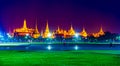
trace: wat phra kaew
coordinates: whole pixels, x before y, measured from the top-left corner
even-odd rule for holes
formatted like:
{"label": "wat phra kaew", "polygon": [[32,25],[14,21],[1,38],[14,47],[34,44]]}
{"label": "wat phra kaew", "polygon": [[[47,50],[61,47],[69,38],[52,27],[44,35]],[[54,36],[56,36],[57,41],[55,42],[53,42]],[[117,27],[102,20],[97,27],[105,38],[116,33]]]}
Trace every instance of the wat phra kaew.
{"label": "wat phra kaew", "polygon": [[15,42],[18,43],[22,43],[20,42],[26,43],[24,42],[32,43],[45,44],[43,43],[47,44],[45,43],[57,44],[55,43],[59,44],[63,44],[65,43],[72,44],[76,44],[74,43],[83,44],[87,43],[90,44],[107,44],[114,43],[119,44],[120,40],[120,34],[114,33],[107,31],[105,32],[102,27],[101,25],[100,28],[98,32],[89,34],[85,29],[85,28],[84,26],[81,32],[76,32],[71,24],[71,28],[70,26],[69,30],[61,29],[59,25],[58,28],[56,30],[52,31],[49,29],[49,25],[47,20],[46,23],[46,25],[44,30],[41,30],[41,33],[38,29],[38,25],[36,21],[36,25],[35,28],[28,28],[26,19],[24,19],[23,24],[24,25],[20,28],[12,29],[14,30],[7,32],[9,33],[0,34],[0,42],[3,43],[7,43],[5,42],[11,43]]}

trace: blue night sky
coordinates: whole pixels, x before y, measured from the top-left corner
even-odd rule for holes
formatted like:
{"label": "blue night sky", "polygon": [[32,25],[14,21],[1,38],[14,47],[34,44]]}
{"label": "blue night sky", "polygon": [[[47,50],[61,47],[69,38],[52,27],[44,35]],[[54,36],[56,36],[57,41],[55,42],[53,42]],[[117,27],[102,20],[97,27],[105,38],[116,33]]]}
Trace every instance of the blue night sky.
{"label": "blue night sky", "polygon": [[61,28],[68,29],[69,29],[71,24],[72,24],[75,30],[80,31],[81,31],[82,27],[84,26],[89,33],[94,32],[98,32],[99,29],[102,24],[104,30],[107,31],[115,32],[116,33],[120,33],[119,27],[120,23],[120,2],[116,0],[109,0],[111,1],[105,0],[107,1],[103,0],[0,0],[0,29],[8,31],[9,27],[12,31],[12,29],[22,27],[23,21],[25,19],[27,20],[28,26],[33,28],[35,26],[35,22],[37,18],[38,24],[39,31],[40,30],[45,28],[46,21],[48,20],[50,29],[53,30],[57,29],[58,24]]}

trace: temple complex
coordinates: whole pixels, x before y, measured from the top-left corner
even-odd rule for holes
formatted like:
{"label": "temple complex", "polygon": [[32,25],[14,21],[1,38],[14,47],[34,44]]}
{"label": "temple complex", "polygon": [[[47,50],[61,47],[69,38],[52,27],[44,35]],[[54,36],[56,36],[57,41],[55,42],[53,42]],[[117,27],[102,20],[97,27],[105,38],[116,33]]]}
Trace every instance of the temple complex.
{"label": "temple complex", "polygon": [[97,38],[98,37],[105,34],[104,33],[104,32],[102,27],[101,27],[98,33],[93,33],[93,36]]}
{"label": "temple complex", "polygon": [[[54,38],[59,37],[66,38],[70,38],[74,36],[75,36],[76,33],[75,30],[74,30],[72,25],[71,25],[69,30],[62,29],[58,26],[57,30],[56,30],[52,32],[50,32],[49,25],[48,24],[48,20],[46,24],[45,30],[43,30],[40,32],[39,32],[37,23],[37,21],[34,29],[32,28],[28,28],[27,25],[26,18],[23,23],[23,26],[21,28],[17,28],[13,30],[13,33],[12,33],[14,37],[22,36],[23,37],[27,35],[28,37],[28,35],[34,38],[39,38],[41,36],[43,38]],[[85,38],[89,35],[86,31],[84,27],[83,28],[82,30],[79,34],[79,36],[83,36],[81,37]],[[104,35],[104,30],[103,32],[102,26],[99,31],[100,32],[94,33],[91,34],[95,37],[98,37],[102,35]]]}
{"label": "temple complex", "polygon": [[36,23],[35,29],[29,28],[27,26],[26,20],[24,20],[23,27],[19,28],[13,30],[14,37],[22,36],[23,37],[27,35],[28,35],[34,38],[38,38],[40,35],[39,31],[38,30],[37,25]]}

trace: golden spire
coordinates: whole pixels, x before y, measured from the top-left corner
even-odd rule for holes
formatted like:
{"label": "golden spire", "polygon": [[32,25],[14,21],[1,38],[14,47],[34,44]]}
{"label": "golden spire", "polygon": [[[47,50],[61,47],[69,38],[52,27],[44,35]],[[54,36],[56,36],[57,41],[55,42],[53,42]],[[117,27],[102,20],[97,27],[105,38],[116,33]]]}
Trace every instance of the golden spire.
{"label": "golden spire", "polygon": [[80,36],[87,37],[88,34],[87,33],[84,27],[83,28],[83,29],[81,33],[79,34],[82,35]]}
{"label": "golden spire", "polygon": [[27,29],[26,19],[24,19],[24,21],[23,28],[26,29]]}
{"label": "golden spire", "polygon": [[85,28],[83,28],[82,32],[86,32]]}
{"label": "golden spire", "polygon": [[105,34],[104,33],[102,26],[101,25],[100,31],[97,33],[93,33],[93,36],[97,38],[98,37]]}
{"label": "golden spire", "polygon": [[37,25],[37,21],[36,20],[35,32],[35,33],[39,33]]}
{"label": "golden spire", "polygon": [[74,30],[71,24],[70,30],[74,31],[72,30]]}
{"label": "golden spire", "polygon": [[72,26],[72,24],[69,31],[69,35],[75,35],[75,31]]}
{"label": "golden spire", "polygon": [[48,22],[47,20],[45,32],[49,33],[49,29]]}
{"label": "golden spire", "polygon": [[58,25],[57,31],[60,31],[60,29]]}
{"label": "golden spire", "polygon": [[97,32],[101,35],[104,35],[104,30],[103,32],[102,25],[99,32]]}
{"label": "golden spire", "polygon": [[59,26],[58,27],[56,31],[56,33],[61,33]]}
{"label": "golden spire", "polygon": [[37,24],[37,20],[36,22],[35,29],[33,36],[33,38],[39,38],[40,34],[38,30]]}
{"label": "golden spire", "polygon": [[48,22],[47,20],[45,31],[43,37],[44,38],[45,38],[49,37],[50,33],[48,23]]}

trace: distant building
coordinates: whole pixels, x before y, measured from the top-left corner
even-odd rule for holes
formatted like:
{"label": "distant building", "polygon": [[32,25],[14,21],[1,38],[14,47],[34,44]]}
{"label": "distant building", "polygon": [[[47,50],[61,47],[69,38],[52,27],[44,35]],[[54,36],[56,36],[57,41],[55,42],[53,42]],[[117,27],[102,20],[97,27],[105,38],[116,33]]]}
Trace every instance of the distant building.
{"label": "distant building", "polygon": [[39,38],[40,36],[40,32],[38,30],[37,23],[34,30],[34,31],[32,35],[33,38]]}
{"label": "distant building", "polygon": [[81,33],[80,31],[80,35],[84,37],[85,39],[88,35],[85,29],[84,27]]}
{"label": "distant building", "polygon": [[58,37],[69,38],[73,37],[75,35],[75,31],[72,26],[72,24],[70,28],[67,32],[67,30],[60,29],[58,26],[58,28],[55,32],[55,37]]}
{"label": "distant building", "polygon": [[[76,34],[75,30],[74,30],[72,25],[71,25],[69,30],[65,30],[58,27],[57,30],[56,30],[52,32],[50,32],[49,25],[48,24],[48,20],[46,24],[45,30],[42,30],[40,35],[40,33],[37,26],[37,22],[34,29],[33,28],[29,28],[28,29],[27,24],[25,19],[23,25],[21,28],[14,29],[12,35],[15,37],[19,37],[20,36],[24,37],[24,36],[28,35],[34,38],[39,38],[41,36],[43,38],[71,38],[76,35]],[[99,32],[95,33],[92,33],[92,36],[97,37],[102,36],[100,35],[104,35],[104,31],[103,31],[102,27],[101,27]],[[84,27],[81,32],[80,31],[79,36],[83,36],[81,37],[85,38],[89,35],[91,35],[87,33]]]}
{"label": "distant building", "polygon": [[51,38],[52,35],[51,34],[49,28],[48,21],[47,21],[45,30],[42,35],[42,38]]}
{"label": "distant building", "polygon": [[101,27],[99,32],[97,33],[93,33],[92,35],[97,38],[97,37],[101,37],[100,36],[105,34],[102,27]]}
{"label": "distant building", "polygon": [[70,28],[68,31],[68,35],[73,36],[75,35],[75,31],[72,26],[72,24]]}
{"label": "distant building", "polygon": [[20,36],[24,37],[24,36],[28,35],[34,38],[38,38],[40,35],[39,30],[38,32],[37,24],[35,29],[29,28],[27,26],[26,20],[24,20],[23,27],[19,28],[13,30],[14,36],[15,37],[19,37]]}
{"label": "distant building", "polygon": [[55,33],[55,38],[63,38],[64,36],[63,30],[59,28],[59,25],[57,29],[54,33]]}

